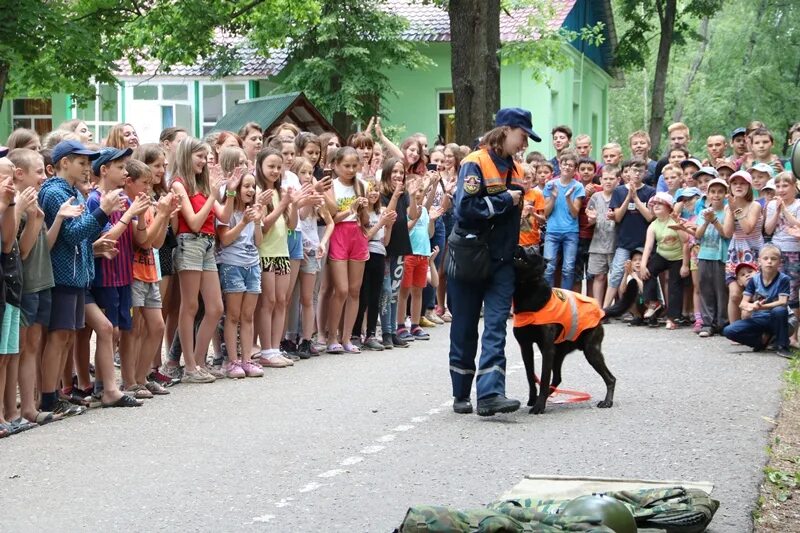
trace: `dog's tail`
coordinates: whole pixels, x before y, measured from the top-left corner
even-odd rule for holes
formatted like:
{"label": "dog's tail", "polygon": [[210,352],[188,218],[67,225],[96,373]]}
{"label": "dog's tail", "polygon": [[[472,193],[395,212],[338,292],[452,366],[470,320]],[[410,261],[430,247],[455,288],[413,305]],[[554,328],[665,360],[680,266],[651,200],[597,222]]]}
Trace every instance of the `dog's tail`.
{"label": "dog's tail", "polygon": [[635,279],[631,278],[628,282],[622,298],[617,300],[613,305],[604,309],[606,317],[614,318],[621,316],[628,311],[635,302],[639,294],[639,289],[637,281]]}

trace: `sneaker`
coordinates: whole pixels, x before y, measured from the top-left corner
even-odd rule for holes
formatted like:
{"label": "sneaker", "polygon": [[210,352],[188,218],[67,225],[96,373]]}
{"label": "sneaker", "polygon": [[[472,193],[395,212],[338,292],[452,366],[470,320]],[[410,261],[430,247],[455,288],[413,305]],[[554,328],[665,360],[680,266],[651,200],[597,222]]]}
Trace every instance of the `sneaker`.
{"label": "sneaker", "polygon": [[156,381],[147,381],[144,387],[154,395],[169,395],[170,391]]}
{"label": "sneaker", "polygon": [[415,340],[428,340],[430,339],[430,335],[424,331],[421,327],[417,327],[413,329],[410,331],[411,334]]}
{"label": "sneaker", "polygon": [[55,404],[54,408],[52,410],[53,414],[63,417],[68,417],[83,414],[88,409],[84,406],[75,405],[67,401],[68,400],[58,399]]}
{"label": "sneaker", "polygon": [[257,364],[250,361],[241,361],[240,364],[241,368],[244,372],[246,377],[262,377],[264,374],[262,367]]}
{"label": "sneaker", "polygon": [[368,337],[362,345],[362,349],[374,351],[383,351],[384,347],[383,343],[379,341],[373,336]]}
{"label": "sneaker", "polygon": [[629,323],[628,321],[628,326],[631,327],[643,326],[645,323],[644,319],[640,317],[634,317]]}
{"label": "sneaker", "polygon": [[394,344],[392,340],[392,334],[387,333],[383,333],[382,336],[382,343],[384,350],[390,350],[394,348]]}
{"label": "sneaker", "polygon": [[295,361],[297,361],[301,360],[301,357],[295,353],[289,353],[281,351],[280,355],[285,359],[291,362],[291,366],[293,365]]}
{"label": "sneaker", "polygon": [[210,375],[216,379],[222,378],[226,377],[225,373],[222,368],[222,365],[210,365],[212,366],[201,367],[202,371]]}
{"label": "sneaker", "polygon": [[289,339],[283,339],[280,343],[279,347],[281,351],[290,354],[295,354],[298,348],[295,342]]}
{"label": "sneaker", "polygon": [[654,305],[650,305],[644,313],[643,318],[648,319],[652,317],[662,308],[662,304],[661,303],[657,303]]}
{"label": "sneaker", "polygon": [[[400,337],[398,334],[392,334],[391,337],[392,342],[394,347],[403,348],[408,348],[409,346],[408,342]],[[413,338],[410,339],[413,341]],[[406,333],[408,334],[407,330]]]}
{"label": "sneaker", "polygon": [[246,374],[239,360],[232,361],[234,362],[226,361],[222,366],[222,371],[225,377],[232,379],[241,379],[246,377]]}
{"label": "sneaker", "polygon": [[406,342],[406,343],[411,342],[415,340],[414,336],[404,327],[398,329],[396,335],[399,339]]}
{"label": "sneaker", "polygon": [[430,320],[425,316],[422,316],[419,321],[419,325],[426,328],[431,328],[436,326],[436,323],[435,323]]}
{"label": "sneaker", "polygon": [[711,327],[702,327],[700,331],[698,332],[698,336],[702,338],[707,338],[713,336],[713,331]]}
{"label": "sneaker", "polygon": [[215,377],[208,373],[203,371],[202,367],[198,367],[195,371],[185,371],[182,379],[182,383],[195,384],[201,384],[212,383],[216,381]]}
{"label": "sneaker", "polygon": [[159,372],[174,381],[180,382],[182,379],[184,373],[184,369],[178,365],[172,366],[164,362],[159,370]]}
{"label": "sneaker", "polygon": [[703,323],[701,319],[697,319],[694,323],[692,329],[694,333],[699,334],[703,329]]}
{"label": "sneaker", "polygon": [[299,358],[304,360],[309,359],[311,355],[309,350],[311,345],[310,341],[302,340],[297,348],[296,354]]}
{"label": "sneaker", "polygon": [[439,317],[433,309],[429,309],[425,315],[425,318],[433,323],[437,325],[442,325],[446,322],[440,317]]}
{"label": "sneaker", "polygon": [[148,381],[157,383],[163,387],[170,387],[175,384],[179,382],[179,380],[175,380],[163,374],[160,370],[156,369],[151,372],[147,377]]}
{"label": "sneaker", "polygon": [[121,362],[120,353],[119,351],[115,351],[113,358],[113,363],[116,368],[121,368]]}
{"label": "sneaker", "polygon": [[788,359],[793,359],[795,355],[794,351],[790,348],[786,348],[780,347],[782,348],[777,348],[775,351],[776,355]]}
{"label": "sneaker", "polygon": [[439,315],[445,323],[449,323],[452,322],[452,315],[449,310],[444,309],[444,312]]}

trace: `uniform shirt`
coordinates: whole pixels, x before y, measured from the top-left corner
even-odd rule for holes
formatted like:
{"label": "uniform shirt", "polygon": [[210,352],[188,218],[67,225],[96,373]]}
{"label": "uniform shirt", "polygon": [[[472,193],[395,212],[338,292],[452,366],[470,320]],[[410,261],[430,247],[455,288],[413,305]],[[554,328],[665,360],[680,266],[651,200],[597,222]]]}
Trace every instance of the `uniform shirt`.
{"label": "uniform shirt", "polygon": [[[95,258],[95,276],[92,286],[99,287],[117,287],[131,285],[133,277],[133,248],[132,225],[137,224],[137,218],[133,218],[117,240],[118,255],[111,260],[100,257]],[[101,192],[96,189],[90,192],[87,201],[87,211],[93,211],[99,208],[100,204]],[[125,211],[115,211],[109,215],[108,220],[101,233],[107,233],[122,217]],[[130,200],[126,200],[126,208],[131,206]]]}
{"label": "uniform shirt", "polygon": [[[627,209],[621,221],[616,224],[617,232],[617,247],[627,250],[633,250],[639,247],[643,247],[646,237],[647,228],[649,223],[639,211],[635,203],[632,199],[628,204]],[[611,201],[609,205],[613,210],[619,208],[626,199],[628,194],[628,188],[624,185],[620,185],[613,191]],[[655,193],[655,189],[647,185],[643,185],[635,192],[642,203],[646,205],[649,200]]]}
{"label": "uniform shirt", "polygon": [[[469,157],[463,162],[458,177],[454,209],[457,227],[465,232],[474,231],[491,231],[489,242],[490,256],[494,261],[512,261],[519,238],[521,207],[513,204],[512,197],[507,190],[490,195],[485,189],[480,165]],[[511,174],[515,169],[512,158],[502,158],[489,149],[488,153],[501,176],[506,176],[506,188],[514,190],[524,190],[514,183]]]}
{"label": "uniform shirt", "polygon": [[[778,272],[775,277],[769,285],[765,285],[761,272],[758,272],[750,278],[742,294],[749,296],[751,302],[760,302],[763,304],[767,304],[778,301],[781,296],[789,297],[790,291],[790,279],[788,275]],[[753,313],[754,315],[765,314],[769,314],[771,310],[760,310]]]}

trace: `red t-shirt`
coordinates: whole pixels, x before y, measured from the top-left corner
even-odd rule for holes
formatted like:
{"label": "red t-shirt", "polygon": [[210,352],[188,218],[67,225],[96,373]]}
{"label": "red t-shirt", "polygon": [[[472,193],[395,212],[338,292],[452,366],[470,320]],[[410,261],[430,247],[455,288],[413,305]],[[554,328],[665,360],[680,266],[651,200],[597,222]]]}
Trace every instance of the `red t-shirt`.
{"label": "red t-shirt", "polygon": [[[198,191],[193,195],[188,197],[194,213],[198,213],[208,200],[208,196]],[[214,236],[215,232],[214,222],[215,218],[214,210],[212,209],[200,229],[199,233]],[[178,214],[178,234],[189,233],[194,233],[180,212]],[[180,182],[185,188],[186,186],[182,178],[178,177],[173,177],[173,181]]]}

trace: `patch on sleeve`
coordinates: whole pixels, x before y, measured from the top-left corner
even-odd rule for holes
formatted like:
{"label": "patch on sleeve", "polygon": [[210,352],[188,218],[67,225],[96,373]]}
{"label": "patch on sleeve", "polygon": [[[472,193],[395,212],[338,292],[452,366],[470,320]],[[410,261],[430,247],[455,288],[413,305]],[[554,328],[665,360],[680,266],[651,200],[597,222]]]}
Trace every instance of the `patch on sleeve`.
{"label": "patch on sleeve", "polygon": [[477,194],[480,190],[480,180],[478,176],[473,175],[465,176],[464,185],[464,189],[465,193],[472,195]]}

